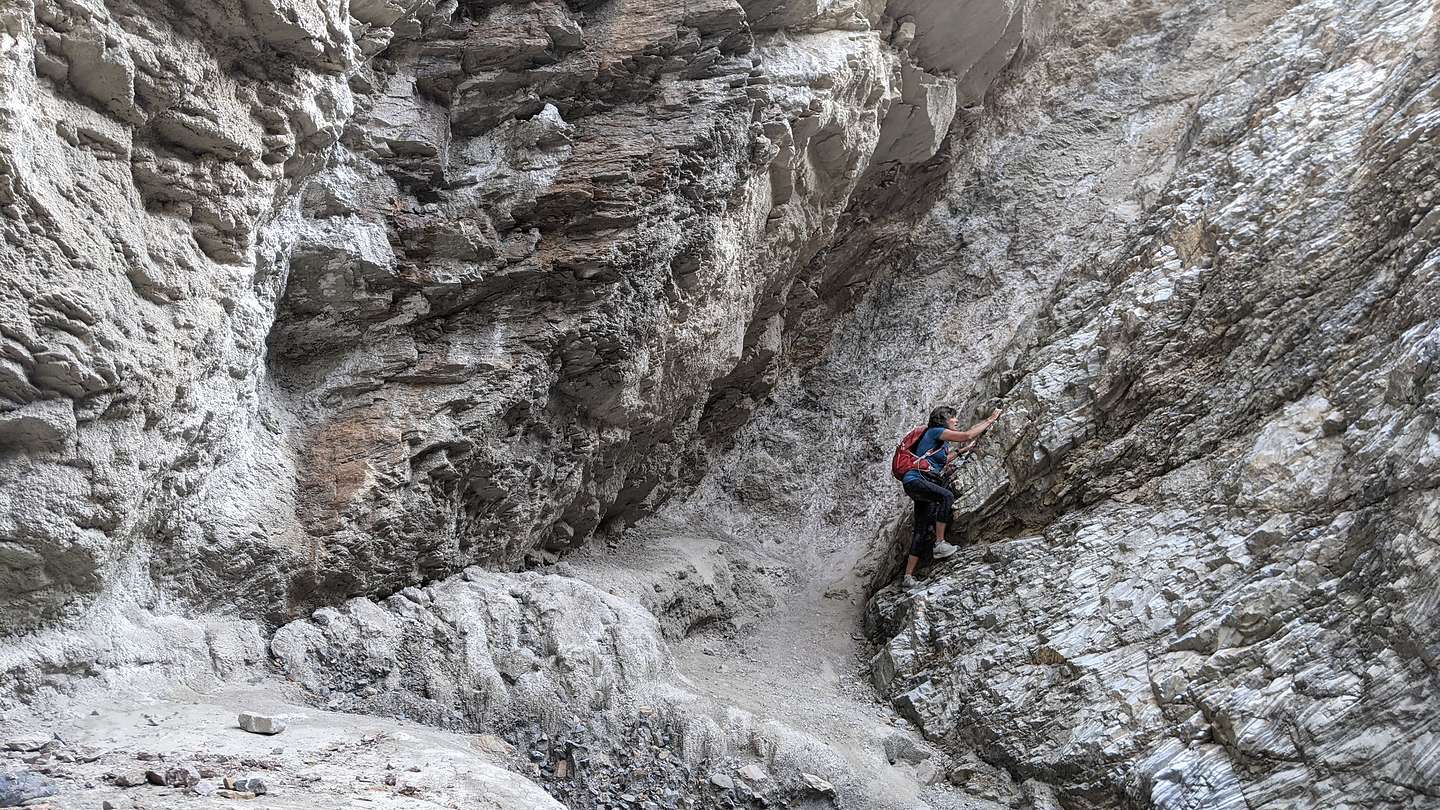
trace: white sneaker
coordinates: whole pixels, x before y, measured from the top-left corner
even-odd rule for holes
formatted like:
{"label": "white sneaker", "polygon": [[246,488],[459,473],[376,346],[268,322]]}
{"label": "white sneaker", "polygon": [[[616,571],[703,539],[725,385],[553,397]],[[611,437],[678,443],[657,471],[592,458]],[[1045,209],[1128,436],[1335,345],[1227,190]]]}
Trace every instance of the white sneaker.
{"label": "white sneaker", "polygon": [[905,575],[902,580],[901,584],[903,590],[910,590],[918,587],[918,582],[914,576],[910,575]]}
{"label": "white sneaker", "polygon": [[938,560],[942,560],[954,555],[959,548],[944,541],[936,542],[932,555],[933,559]]}

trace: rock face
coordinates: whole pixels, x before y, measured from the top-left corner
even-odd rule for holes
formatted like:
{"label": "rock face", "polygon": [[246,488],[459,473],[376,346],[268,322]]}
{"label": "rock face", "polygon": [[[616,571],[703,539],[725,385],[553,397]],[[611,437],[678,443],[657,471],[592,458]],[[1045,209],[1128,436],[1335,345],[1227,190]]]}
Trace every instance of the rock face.
{"label": "rock face", "polygon": [[[886,588],[870,604],[869,629],[885,642],[874,666],[876,684],[932,738],[971,744],[1010,773],[1059,785],[1065,806],[1230,807],[1419,807],[1433,803],[1440,784],[1436,679],[1440,453],[1435,366],[1440,339],[1440,215],[1434,208],[1440,156],[1440,65],[1433,8],[1405,2],[1332,3],[1318,0],[1235,19],[1205,5],[1161,12],[1136,39],[1172,43],[1151,78],[1155,96],[1188,71],[1182,132],[1161,182],[1143,194],[1127,240],[1063,276],[1034,322],[1000,351],[970,397],[999,396],[1011,411],[984,455],[965,471],[969,528],[983,542],[943,565],[928,588],[906,596]],[[1253,31],[1217,66],[1213,48],[1242,26]],[[1099,91],[1113,67],[1101,60],[1094,87]]]}
{"label": "rock face", "polygon": [[[847,231],[915,216],[944,173],[943,144],[988,76],[1021,53],[1029,6],[982,2],[993,26],[957,39],[939,6],[706,2],[263,2],[181,8],[159,1],[33,0],[0,10],[6,48],[0,54],[0,226],[3,230],[0,338],[0,633],[71,615],[124,571],[196,606],[276,619],[360,593],[385,593],[477,563],[511,567],[535,549],[565,550],[604,527],[625,525],[701,470],[708,447],[723,445],[773,387],[786,357],[814,358],[869,276],[818,258],[848,208]],[[961,53],[978,67],[960,77],[910,47]],[[904,185],[909,208],[874,189]]]}
{"label": "rock face", "polygon": [[[510,753],[512,768],[538,782],[566,807],[602,810],[607,807],[728,808],[801,801],[823,790],[812,780],[821,779],[858,806],[880,810],[926,807],[895,793],[893,784],[877,781],[869,758],[819,737],[812,729],[753,714],[735,705],[712,700],[679,673],[656,616],[638,604],[571,577],[534,573],[502,574],[475,568],[423,588],[409,588],[381,602],[360,597],[279,628],[270,647],[281,674],[325,710],[396,718],[454,731],[490,734],[490,747]],[[882,726],[915,762],[930,755],[890,726]]]}
{"label": "rock face", "polygon": [[409,588],[381,603],[358,597],[338,608],[321,608],[309,619],[281,627],[270,645],[283,673],[333,708],[403,717],[454,730],[492,728],[517,717],[560,721],[615,709],[620,698],[656,680],[668,665],[655,618],[647,611],[572,579],[553,576],[492,574],[473,567],[462,575],[424,589]]}
{"label": "rock face", "polygon": [[[1440,795],[1437,635],[1440,309],[1440,19],[1418,0],[1091,3],[726,0],[272,0],[187,6],[155,0],[21,0],[0,11],[0,711],[76,710],[82,682],[114,691],[282,672],[316,705],[510,737],[510,766],[574,808],[670,801],[669,807],[835,799],[871,807],[951,806],[945,781],[979,801],[1022,808],[1427,807]],[[679,687],[673,648],[693,633],[831,599],[823,577],[858,568],[832,602],[894,574],[904,505],[877,463],[925,411],[942,400],[1009,414],[961,473],[963,549],[908,593],[880,586],[865,610],[873,683],[944,755],[883,727],[883,751],[856,751],[743,709],[715,663],[709,699]],[[570,573],[501,573],[640,520],[665,559],[569,558]],[[539,786],[486,764],[470,793],[542,807]],[[801,662],[795,680],[840,681],[829,659]],[[335,752],[313,721],[282,736]],[[834,631],[831,612],[805,630]]]}

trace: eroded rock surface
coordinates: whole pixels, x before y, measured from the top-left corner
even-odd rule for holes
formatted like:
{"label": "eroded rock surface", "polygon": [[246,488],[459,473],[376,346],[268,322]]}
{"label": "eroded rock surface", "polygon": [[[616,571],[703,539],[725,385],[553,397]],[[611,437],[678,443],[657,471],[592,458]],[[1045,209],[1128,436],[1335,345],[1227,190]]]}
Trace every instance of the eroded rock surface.
{"label": "eroded rock surface", "polygon": [[[1063,278],[1032,331],[999,355],[979,394],[998,394],[1011,410],[985,457],[965,469],[972,528],[985,542],[944,565],[928,588],[905,595],[887,588],[873,601],[868,625],[886,642],[874,665],[877,685],[934,738],[969,742],[1012,773],[1058,784],[1068,806],[1107,806],[1120,798],[1153,807],[1421,807],[1434,803],[1440,783],[1434,706],[1438,567],[1437,391],[1431,371],[1440,341],[1440,215],[1434,213],[1440,92],[1434,11],[1427,4],[1306,2],[1284,10],[1192,100],[1183,147],[1122,255]],[[1157,23],[1161,37],[1189,29],[1181,60],[1202,58],[1217,21],[1189,28],[1182,15],[1168,11]]]}
{"label": "eroded rock surface", "polygon": [[625,696],[657,681],[669,663],[653,616],[641,608],[573,579],[552,576],[491,574],[474,567],[462,575],[426,588],[409,588],[381,603],[358,597],[337,608],[320,608],[310,619],[283,626],[271,640],[271,650],[284,674],[336,709],[405,717],[452,729],[492,728],[519,716],[552,721],[616,710]]}
{"label": "eroded rock surface", "polygon": [[[1436,761],[1437,445],[1437,23],[1431,6],[1399,0],[1226,3],[790,2],[265,2],[183,8],[156,0],[33,0],[0,8],[0,711],[56,718],[85,706],[86,687],[146,696],[161,682],[204,686],[282,671],[312,704],[509,737],[493,745],[518,776],[486,767],[473,786],[544,807],[533,777],[568,806],[732,806],[760,799],[876,807],[1427,807],[1440,793]],[[867,605],[874,685],[931,740],[923,745],[846,692],[860,601],[894,570],[902,504],[876,461],[935,402],[957,399],[979,413],[1000,399],[1011,413],[964,472],[967,549],[908,595],[886,587]],[[541,573],[496,573],[560,554],[660,509],[624,555],[593,548]]]}
{"label": "eroded rock surface", "polygon": [[[905,9],[903,23],[882,4],[619,3],[335,2],[178,6],[153,0],[33,0],[1,10],[0,92],[3,351],[0,355],[1,631],[21,631],[77,611],[129,565],[193,606],[276,620],[358,594],[383,594],[478,563],[513,567],[537,549],[566,550],[600,529],[627,524],[703,469],[708,447],[723,445],[774,386],[787,357],[812,358],[869,277],[816,258],[833,239],[843,211],[878,205],[865,190],[902,182],[919,202],[944,174],[943,148],[963,100],[954,78],[909,51],[945,15],[940,8]],[[1013,23],[950,43],[957,52],[1019,54],[1025,9],[996,1],[992,10]],[[884,205],[882,219],[919,214]]]}
{"label": "eroded rock surface", "polygon": [[[260,686],[231,685],[201,693],[179,688],[162,694],[104,696],[99,702],[84,705],[78,716],[58,722],[24,750],[0,750],[0,773],[21,767],[44,773],[52,791],[43,804],[55,810],[84,810],[102,807],[210,808],[252,804],[283,810],[338,810],[358,805],[395,810],[417,810],[451,803],[486,810],[561,810],[539,785],[505,768],[509,746],[494,737],[454,734],[408,722],[318,710],[286,698],[287,685],[268,682]],[[248,734],[233,722],[237,712],[257,707],[289,718],[293,726],[280,738]],[[0,721],[0,738],[16,741],[8,724]]]}
{"label": "eroded rock surface", "polygon": [[[496,733],[508,742],[511,768],[537,781],[568,807],[739,808],[758,798],[773,804],[813,801],[819,794],[804,775],[830,782],[849,806],[881,809],[925,806],[875,775],[884,767],[884,748],[856,752],[850,739],[828,739],[814,726],[789,718],[760,715],[709,695],[681,673],[656,617],[637,603],[575,578],[540,573],[498,574],[473,568],[425,588],[406,589],[381,603],[361,597],[281,627],[270,643],[280,673],[324,709],[401,718],[456,731]],[[905,734],[871,718],[872,736],[881,730],[918,760],[931,756]]]}

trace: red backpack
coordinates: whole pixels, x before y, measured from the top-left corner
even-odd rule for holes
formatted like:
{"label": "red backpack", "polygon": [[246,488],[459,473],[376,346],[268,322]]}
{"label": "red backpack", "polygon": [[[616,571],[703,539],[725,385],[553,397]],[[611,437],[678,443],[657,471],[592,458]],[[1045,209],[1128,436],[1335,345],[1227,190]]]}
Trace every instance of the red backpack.
{"label": "red backpack", "polygon": [[914,469],[928,470],[929,466],[926,459],[940,448],[938,447],[922,456],[916,456],[913,449],[929,428],[921,427],[907,433],[895,449],[892,456],[892,475],[897,479],[902,479],[905,474]]}

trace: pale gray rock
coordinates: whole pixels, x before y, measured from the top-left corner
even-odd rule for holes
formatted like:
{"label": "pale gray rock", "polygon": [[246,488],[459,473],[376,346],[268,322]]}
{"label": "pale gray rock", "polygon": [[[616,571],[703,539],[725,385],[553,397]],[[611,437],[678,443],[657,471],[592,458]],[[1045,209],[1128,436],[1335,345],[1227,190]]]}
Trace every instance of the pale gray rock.
{"label": "pale gray rock", "polygon": [[834,795],[835,789],[831,783],[813,774],[803,773],[801,775],[803,781],[807,788],[816,793],[822,795]]}
{"label": "pale gray rock", "polygon": [[25,769],[9,769],[0,773],[0,807],[18,807],[37,800],[56,795],[57,789],[50,781],[38,773]]}
{"label": "pale gray rock", "polygon": [[757,764],[751,763],[739,769],[738,774],[741,778],[753,783],[757,783],[765,781],[769,778],[767,773]]}
{"label": "pale gray rock", "polygon": [[52,743],[53,737],[49,736],[33,735],[31,736],[17,736],[6,739],[1,747],[6,751],[20,752],[24,753],[40,751]]}
{"label": "pale gray rock", "polygon": [[[1408,45],[1434,36],[1434,20],[1407,3],[1305,3],[1251,20],[1246,47],[1218,69],[1213,86],[1192,85],[1184,149],[1143,200],[1132,240],[1087,271],[1064,277],[1030,329],[997,354],[971,399],[995,394],[1011,411],[977,461],[962,470],[964,518],[981,544],[946,562],[923,595],[882,590],[869,605],[867,627],[884,642],[872,668],[875,683],[932,738],[973,745],[991,762],[1055,785],[1064,806],[1231,807],[1423,806],[1439,784],[1431,744],[1440,723],[1429,699],[1434,626],[1391,600],[1428,604],[1437,577],[1424,543],[1436,516],[1435,389],[1415,364],[1436,346],[1440,253],[1424,218],[1433,202],[1436,50]],[[1196,43],[1221,34],[1215,25],[1177,12],[1161,15],[1162,30],[1191,30]],[[1175,51],[1180,64],[1215,65],[1205,47]]]}
{"label": "pale gray rock", "polygon": [[246,711],[238,715],[238,726],[249,733],[265,735],[274,735],[283,732],[287,726],[287,722],[284,718]]}
{"label": "pale gray rock", "polygon": [[[232,682],[197,692],[173,685],[167,694],[91,695],[106,710],[100,715],[81,713],[48,721],[60,739],[105,741],[91,760],[82,756],[53,769],[57,807],[96,808],[106,799],[121,807],[201,807],[260,806],[314,810],[342,810],[355,804],[357,792],[373,797],[377,806],[414,807],[442,799],[482,810],[561,808],[539,785],[507,768],[502,758],[477,748],[473,735],[453,734],[396,719],[332,713],[309,706],[276,700],[287,688],[280,682],[266,680],[251,684]],[[216,791],[206,799],[185,788],[147,787],[121,789],[109,776],[132,770],[138,753],[173,763],[195,761],[201,777],[194,787]],[[283,748],[266,738],[216,728],[214,717],[231,715],[256,702],[273,702],[276,713],[306,715],[306,721],[287,730]],[[366,789],[380,786],[388,764],[423,761],[422,772],[404,771],[396,791],[386,795]],[[66,745],[58,753],[78,753],[83,749]],[[220,783],[244,786],[245,790],[217,787]],[[162,717],[160,725],[148,724],[146,717]],[[400,793],[398,788],[412,788],[411,795]]]}
{"label": "pale gray rock", "polygon": [[653,683],[669,666],[654,616],[639,607],[576,580],[535,574],[505,575],[475,569],[426,589],[435,596],[426,608],[404,597],[379,603],[361,597],[345,603],[325,625],[301,620],[282,627],[271,640],[271,651],[284,673],[334,708],[406,717],[449,729],[493,728],[525,716],[561,725],[570,717],[613,712],[625,705],[628,696]]}

